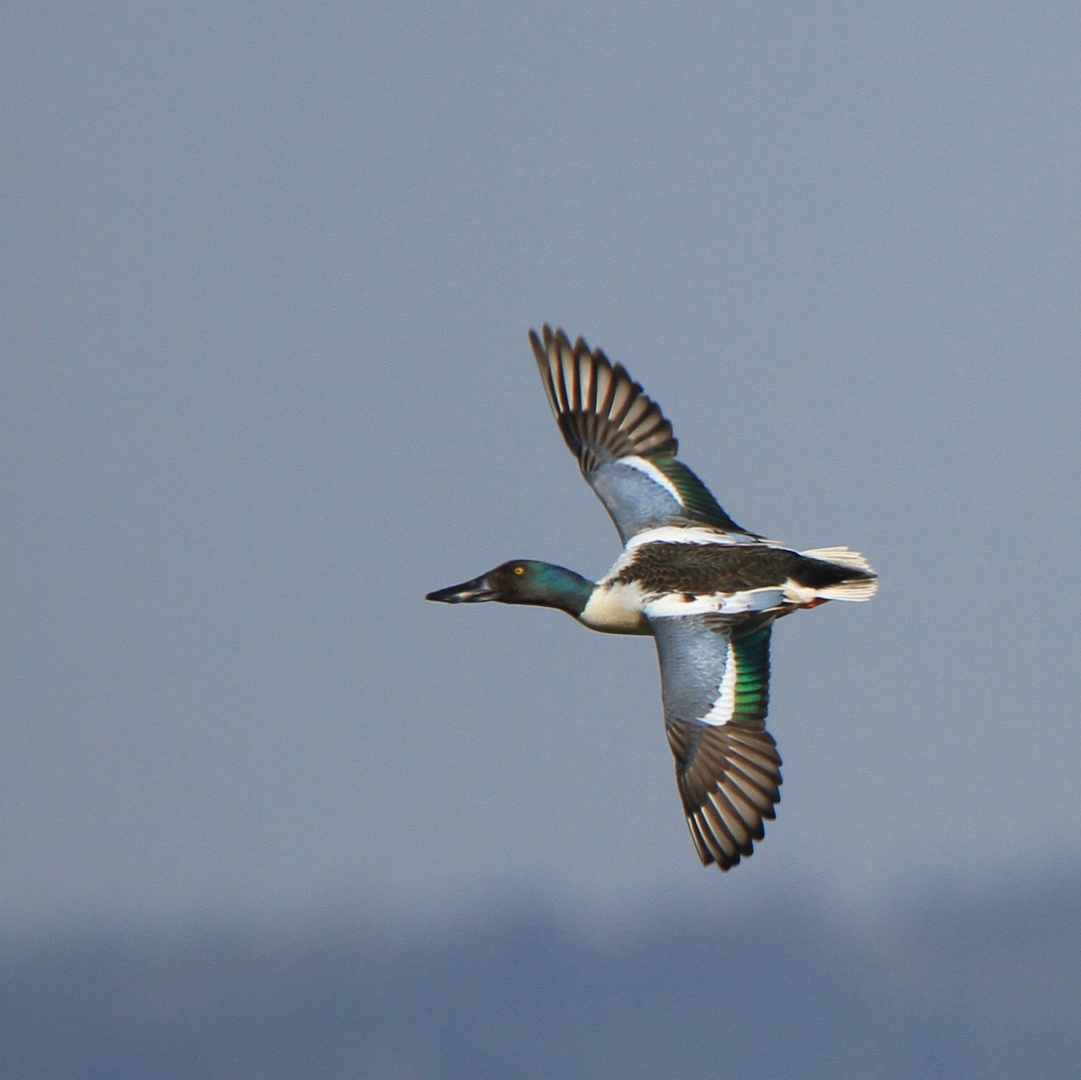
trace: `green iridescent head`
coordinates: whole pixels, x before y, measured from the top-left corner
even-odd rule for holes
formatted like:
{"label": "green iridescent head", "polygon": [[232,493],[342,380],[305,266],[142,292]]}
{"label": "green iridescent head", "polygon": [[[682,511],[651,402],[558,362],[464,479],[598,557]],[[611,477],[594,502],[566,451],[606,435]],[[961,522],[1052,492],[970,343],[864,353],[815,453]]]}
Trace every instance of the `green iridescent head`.
{"label": "green iridescent head", "polygon": [[503,603],[553,607],[566,611],[576,617],[581,614],[594,588],[593,583],[574,572],[553,564],[532,560],[512,560],[501,565],[475,579],[427,594],[426,599],[446,603],[470,603],[495,601]]}

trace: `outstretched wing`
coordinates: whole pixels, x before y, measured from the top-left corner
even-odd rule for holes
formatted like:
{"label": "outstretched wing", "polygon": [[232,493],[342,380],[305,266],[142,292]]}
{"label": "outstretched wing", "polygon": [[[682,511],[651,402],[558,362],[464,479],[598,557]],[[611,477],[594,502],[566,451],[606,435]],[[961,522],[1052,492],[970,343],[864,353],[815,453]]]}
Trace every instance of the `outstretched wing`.
{"label": "outstretched wing", "polygon": [[666,730],[676,762],[676,778],[691,835],[703,865],[714,862],[725,871],[753,852],[753,841],[764,837],[764,820],[775,818],[774,806],[780,799],[781,761],[772,736],[764,729],[768,703],[769,650],[772,616],[734,622],[726,616],[700,615],[649,618],[658,645]]}
{"label": "outstretched wing", "polygon": [[676,459],[678,443],[659,406],[648,397],[620,364],[613,365],[601,350],[591,350],[581,337],[572,345],[563,331],[543,326],[543,340],[531,330],[530,339],[551,406],[567,445],[578,459],[583,474],[609,512],[624,542],[642,531],[669,525],[699,525],[748,536],[727,514],[692,471]]}

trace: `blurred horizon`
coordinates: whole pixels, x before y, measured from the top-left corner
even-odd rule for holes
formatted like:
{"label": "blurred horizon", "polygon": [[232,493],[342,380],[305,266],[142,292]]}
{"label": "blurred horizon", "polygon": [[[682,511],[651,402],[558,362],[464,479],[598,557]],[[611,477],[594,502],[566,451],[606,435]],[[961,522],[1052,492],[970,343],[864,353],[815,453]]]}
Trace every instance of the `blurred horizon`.
{"label": "blurred horizon", "polygon": [[219,1076],[276,1078],[413,1077],[454,1080],[483,1075],[588,1077],[592,1080],[701,1077],[721,1067],[748,1078],[931,1077],[946,1080],[1068,1076],[1081,1051],[1081,997],[1076,956],[1081,945],[1081,870],[1048,882],[929,895],[874,915],[846,918],[794,891],[718,918],[700,907],[608,926],[588,925],[543,903],[492,904],[473,915],[388,936],[385,924],[347,923],[269,928],[222,924],[17,941],[0,937],[0,1031],[7,1067],[24,1080],[73,1075],[130,1080]]}

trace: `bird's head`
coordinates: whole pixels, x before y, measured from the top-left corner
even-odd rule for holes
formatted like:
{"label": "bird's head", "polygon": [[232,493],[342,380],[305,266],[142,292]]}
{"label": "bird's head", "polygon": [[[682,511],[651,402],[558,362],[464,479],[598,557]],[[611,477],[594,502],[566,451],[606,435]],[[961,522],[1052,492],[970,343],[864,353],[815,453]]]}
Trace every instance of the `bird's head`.
{"label": "bird's head", "polygon": [[581,614],[593,590],[593,583],[574,572],[553,564],[532,560],[511,560],[472,580],[426,594],[426,599],[446,603],[474,603],[492,601],[559,608],[577,617]]}

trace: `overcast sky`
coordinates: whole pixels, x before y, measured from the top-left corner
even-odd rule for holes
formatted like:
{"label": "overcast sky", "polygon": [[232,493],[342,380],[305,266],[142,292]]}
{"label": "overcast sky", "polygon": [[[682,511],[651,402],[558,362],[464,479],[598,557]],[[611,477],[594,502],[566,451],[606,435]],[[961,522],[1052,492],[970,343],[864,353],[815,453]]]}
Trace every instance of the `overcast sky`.
{"label": "overcast sky", "polygon": [[[88,918],[377,911],[437,913],[501,896],[537,895],[599,914],[661,903],[722,904],[778,888],[809,889],[842,904],[1076,866],[1081,838],[1078,558],[1081,15],[1075,3],[311,4],[10,4],[2,17],[4,356],[0,377],[4,536],[0,926]],[[725,876],[699,868],[678,805],[651,641],[591,634],[555,611],[424,604],[423,594],[519,556],[548,559],[597,577],[615,560],[619,541],[556,431],[525,338],[547,320],[625,363],[672,420],[685,458],[740,524],[801,548],[845,543],[866,553],[883,577],[876,600],[801,613],[776,629],[770,725],[786,762],[782,804],[754,858]]]}

